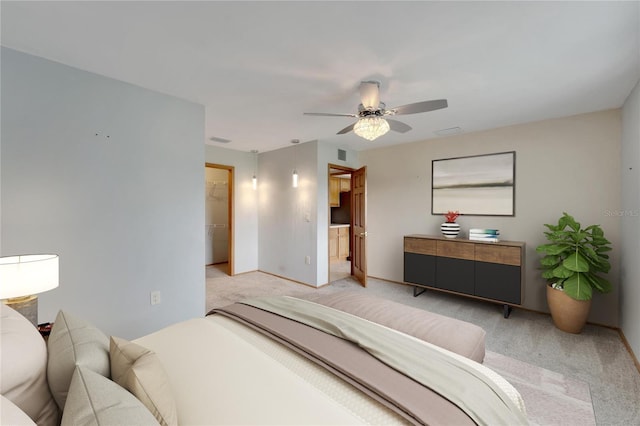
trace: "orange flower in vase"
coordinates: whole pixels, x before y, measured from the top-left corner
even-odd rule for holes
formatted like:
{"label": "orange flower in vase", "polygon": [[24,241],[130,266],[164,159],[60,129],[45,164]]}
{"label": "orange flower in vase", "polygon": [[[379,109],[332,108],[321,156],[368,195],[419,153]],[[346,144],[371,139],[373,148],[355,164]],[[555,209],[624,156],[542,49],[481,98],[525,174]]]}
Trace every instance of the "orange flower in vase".
{"label": "orange flower in vase", "polygon": [[460,214],[459,211],[449,211],[444,215],[446,222],[441,224],[441,231],[444,237],[449,238],[456,238],[460,231],[460,225],[457,223],[455,221]]}

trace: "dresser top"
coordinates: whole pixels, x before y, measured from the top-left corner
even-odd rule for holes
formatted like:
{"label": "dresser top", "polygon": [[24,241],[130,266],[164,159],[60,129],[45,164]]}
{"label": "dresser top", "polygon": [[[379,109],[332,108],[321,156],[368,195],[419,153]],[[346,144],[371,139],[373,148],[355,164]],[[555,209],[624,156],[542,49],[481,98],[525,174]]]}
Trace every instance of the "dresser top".
{"label": "dresser top", "polygon": [[497,242],[482,241],[465,239],[461,238],[448,238],[441,236],[430,235],[416,234],[404,235],[405,238],[413,238],[426,239],[446,241],[457,242],[461,242],[477,244],[501,245],[505,246],[524,247],[525,243],[524,242],[514,241],[501,240]]}

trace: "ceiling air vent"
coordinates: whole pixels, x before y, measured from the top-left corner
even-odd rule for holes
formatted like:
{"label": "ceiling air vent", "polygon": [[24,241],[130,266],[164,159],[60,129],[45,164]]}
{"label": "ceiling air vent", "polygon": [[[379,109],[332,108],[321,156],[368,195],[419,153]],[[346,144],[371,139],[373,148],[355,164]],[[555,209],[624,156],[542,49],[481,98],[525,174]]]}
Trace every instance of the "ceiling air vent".
{"label": "ceiling air vent", "polygon": [[218,137],[210,137],[209,140],[213,142],[222,143],[224,144],[232,142],[231,141],[231,140]]}
{"label": "ceiling air vent", "polygon": [[341,149],[338,149],[338,159],[342,161],[346,161],[346,151]]}
{"label": "ceiling air vent", "polygon": [[459,127],[451,127],[453,128],[448,128],[435,131],[434,133],[439,136],[448,136],[458,134],[462,132],[462,129]]}

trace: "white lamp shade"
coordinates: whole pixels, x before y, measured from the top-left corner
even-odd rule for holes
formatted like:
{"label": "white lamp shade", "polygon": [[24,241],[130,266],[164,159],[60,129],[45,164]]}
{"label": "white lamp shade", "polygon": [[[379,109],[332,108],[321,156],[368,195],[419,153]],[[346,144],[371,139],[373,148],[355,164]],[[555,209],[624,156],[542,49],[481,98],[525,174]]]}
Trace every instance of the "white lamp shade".
{"label": "white lamp shade", "polygon": [[59,283],[59,259],[58,255],[47,254],[43,255],[31,255],[0,257],[0,299],[6,299],[34,295],[58,287]]}

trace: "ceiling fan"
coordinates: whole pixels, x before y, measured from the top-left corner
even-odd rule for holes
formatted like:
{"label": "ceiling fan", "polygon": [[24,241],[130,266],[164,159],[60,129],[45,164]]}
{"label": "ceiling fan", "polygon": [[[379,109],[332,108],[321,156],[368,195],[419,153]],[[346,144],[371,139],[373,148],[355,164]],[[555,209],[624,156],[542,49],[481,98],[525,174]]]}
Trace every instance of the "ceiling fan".
{"label": "ceiling fan", "polygon": [[386,109],[385,103],[379,101],[379,89],[380,83],[377,81],[362,81],[359,87],[361,102],[358,107],[358,112],[354,114],[326,113],[311,113],[305,112],[304,115],[321,116],[348,117],[358,118],[359,120],[336,133],[339,134],[345,134],[353,130],[357,135],[369,140],[373,140],[383,135],[391,130],[401,133],[405,133],[413,128],[399,121],[387,118],[388,116],[413,114],[432,111],[448,107],[447,99],[442,99],[419,102],[405,105],[389,109]]}

